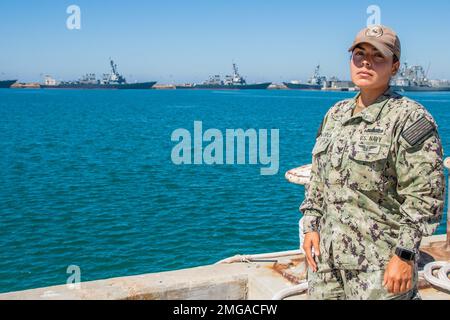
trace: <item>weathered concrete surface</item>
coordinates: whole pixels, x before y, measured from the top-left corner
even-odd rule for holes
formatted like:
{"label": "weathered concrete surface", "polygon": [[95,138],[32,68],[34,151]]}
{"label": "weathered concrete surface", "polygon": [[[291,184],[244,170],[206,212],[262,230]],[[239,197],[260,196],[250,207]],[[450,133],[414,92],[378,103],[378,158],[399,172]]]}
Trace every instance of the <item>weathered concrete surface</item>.
{"label": "weathered concrete surface", "polygon": [[55,286],[15,292],[0,295],[0,299],[43,299],[58,300],[73,299],[77,300],[84,299],[114,300],[125,299],[190,299],[194,300],[207,299],[218,299],[222,300],[233,299],[245,299],[247,295],[247,271],[254,267],[250,265],[235,264],[231,265],[206,266],[174,271],[108,279],[81,283],[81,289],[71,289],[65,285]]}
{"label": "weathered concrete surface", "polygon": [[[81,289],[72,289],[64,285],[0,294],[0,299],[15,299],[23,300],[34,299],[41,300],[90,299],[107,300],[132,299],[217,300],[269,300],[277,293],[298,283],[305,278],[305,267],[303,254],[279,258],[277,263],[269,262],[255,262],[212,265],[174,271],[108,279],[81,283]],[[450,251],[445,247],[446,241],[445,235],[441,236],[434,236],[423,240],[421,250],[428,253],[439,260],[450,261]],[[425,282],[421,280],[420,292],[424,300],[433,299],[439,299],[450,300],[450,295],[439,291],[431,287]],[[306,294],[301,294],[287,299],[303,300],[308,298]]]}

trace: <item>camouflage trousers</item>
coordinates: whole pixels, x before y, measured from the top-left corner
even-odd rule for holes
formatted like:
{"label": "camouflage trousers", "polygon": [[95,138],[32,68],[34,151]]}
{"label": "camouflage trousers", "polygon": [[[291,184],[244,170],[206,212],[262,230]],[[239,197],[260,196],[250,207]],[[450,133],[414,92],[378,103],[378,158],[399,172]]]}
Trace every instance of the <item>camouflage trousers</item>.
{"label": "camouflage trousers", "polygon": [[308,291],[309,299],[318,300],[410,300],[420,300],[417,286],[418,280],[418,273],[416,267],[413,277],[413,283],[411,291],[401,294],[395,294],[389,293],[383,285],[384,274],[384,270],[372,271],[348,270],[330,269],[324,270],[314,273],[308,268]]}

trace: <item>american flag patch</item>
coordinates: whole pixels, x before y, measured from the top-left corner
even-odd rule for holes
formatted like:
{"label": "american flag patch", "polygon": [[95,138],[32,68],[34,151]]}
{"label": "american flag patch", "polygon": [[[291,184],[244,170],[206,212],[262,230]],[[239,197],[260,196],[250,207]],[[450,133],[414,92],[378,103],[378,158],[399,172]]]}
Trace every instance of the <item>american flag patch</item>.
{"label": "american flag patch", "polygon": [[420,142],[436,129],[433,123],[425,117],[422,117],[413,124],[401,134],[404,139],[412,146],[414,146]]}

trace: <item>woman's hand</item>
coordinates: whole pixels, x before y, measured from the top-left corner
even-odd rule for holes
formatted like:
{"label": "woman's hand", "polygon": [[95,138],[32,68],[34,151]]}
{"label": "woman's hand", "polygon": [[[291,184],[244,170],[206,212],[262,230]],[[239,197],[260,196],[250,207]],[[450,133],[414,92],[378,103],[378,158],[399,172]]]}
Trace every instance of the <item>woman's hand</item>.
{"label": "woman's hand", "polygon": [[320,236],[318,232],[309,232],[305,234],[304,240],[303,247],[306,257],[308,265],[310,266],[314,273],[315,272],[317,271],[317,266],[312,255],[312,248],[314,248],[314,254],[317,256],[321,255],[320,254]]}
{"label": "woman's hand", "polygon": [[414,265],[413,261],[407,262],[401,259],[396,255],[394,255],[388,264],[384,276],[383,286],[385,286],[390,293],[399,294],[409,291],[412,287],[412,280]]}

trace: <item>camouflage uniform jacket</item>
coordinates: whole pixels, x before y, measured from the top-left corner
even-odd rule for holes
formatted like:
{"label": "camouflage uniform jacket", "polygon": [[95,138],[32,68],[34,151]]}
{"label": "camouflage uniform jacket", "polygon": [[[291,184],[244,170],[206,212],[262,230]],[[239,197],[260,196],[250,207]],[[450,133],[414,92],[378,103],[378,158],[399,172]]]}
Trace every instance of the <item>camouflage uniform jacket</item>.
{"label": "camouflage uniform jacket", "polygon": [[304,232],[319,231],[320,237],[321,261],[332,261],[336,268],[368,271],[384,269],[395,251],[396,246],[417,252],[422,236],[429,236],[435,231],[442,217],[445,189],[445,181],[443,165],[443,151],[435,121],[423,106],[388,89],[376,102],[357,114],[353,115],[357,97],[339,102],[328,111],[320,128],[313,151],[313,162],[310,179],[300,211],[304,213]]}

